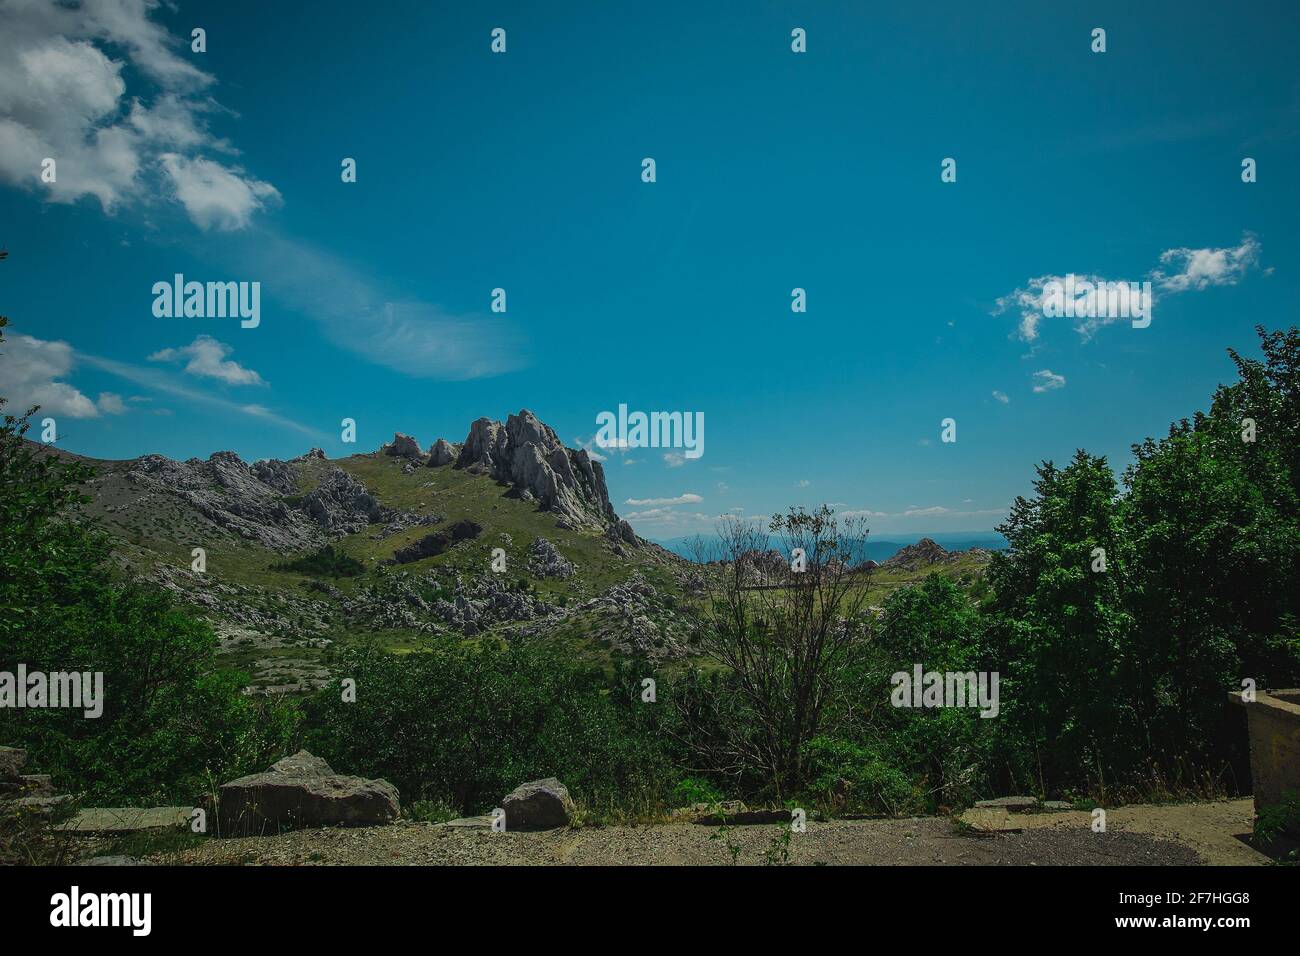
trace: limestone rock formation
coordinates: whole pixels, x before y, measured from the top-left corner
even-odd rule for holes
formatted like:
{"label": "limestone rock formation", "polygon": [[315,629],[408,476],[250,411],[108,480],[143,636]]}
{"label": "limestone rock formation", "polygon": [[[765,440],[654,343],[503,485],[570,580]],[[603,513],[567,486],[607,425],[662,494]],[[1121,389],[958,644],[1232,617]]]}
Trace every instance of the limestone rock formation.
{"label": "limestone rock formation", "polygon": [[575,572],[575,566],[562,555],[548,539],[539,536],[535,538],[529,550],[528,564],[529,572],[539,577],[570,578]]}
{"label": "limestone rock formation", "polygon": [[602,530],[619,521],[609,500],[602,466],[585,451],[566,448],[553,430],[525,408],[503,423],[483,417],[474,422],[457,458],[456,467],[489,475],[499,481],[512,485],[523,499],[537,502],[540,508],[554,513],[563,527],[588,527]]}
{"label": "limestone rock formation", "polygon": [[336,774],[324,760],[303,750],[274,764],[267,772],[246,776],[222,785],[218,791],[220,834],[225,836],[270,833],[294,827],[367,826],[387,824],[397,819],[400,812],[399,794],[395,787],[386,781]]}
{"label": "limestone rock formation", "polygon": [[126,476],[145,493],[172,494],[182,499],[207,519],[228,532],[277,552],[300,550],[319,545],[323,541],[320,529],[286,501],[287,477],[276,462],[260,462],[252,469],[232,451],[215,452],[206,462],[195,458],[181,463],[159,455],[146,455],[132,462]]}
{"label": "limestone rock formation", "polygon": [[460,454],[461,448],[459,444],[450,443],[440,437],[431,448],[426,463],[429,467],[437,467],[454,463]]}
{"label": "limestone rock formation", "polygon": [[426,455],[415,438],[398,432],[390,443],[383,446],[384,453],[390,456],[405,458],[414,460],[422,458]]}
{"label": "limestone rock formation", "polygon": [[389,516],[387,512],[368,491],[363,483],[348,473],[336,468],[328,473],[314,490],[303,498],[302,507],[306,514],[325,531],[336,534],[350,534],[362,530],[369,524],[386,520]]}

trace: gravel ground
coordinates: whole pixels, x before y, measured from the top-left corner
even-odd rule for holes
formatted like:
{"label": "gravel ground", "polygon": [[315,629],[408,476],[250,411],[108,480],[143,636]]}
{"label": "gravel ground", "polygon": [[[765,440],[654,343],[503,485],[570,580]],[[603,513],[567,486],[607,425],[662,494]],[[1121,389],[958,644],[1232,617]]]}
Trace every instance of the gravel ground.
{"label": "gravel ground", "polygon": [[[301,831],[271,837],[213,840],[178,854],[153,857],[157,863],[263,865],[728,865],[732,859],[731,846],[738,847],[737,862],[742,865],[766,863],[765,853],[780,854],[782,826],[775,824],[735,827],[722,834],[717,828],[690,824],[592,828],[531,833],[502,833],[402,822],[390,827]],[[961,834],[945,817],[900,820],[808,822],[806,833],[790,835],[788,862],[799,865],[1185,865],[1205,862],[1194,850],[1182,844],[1134,832],[1093,833],[1090,829],[1048,828],[981,836]]]}

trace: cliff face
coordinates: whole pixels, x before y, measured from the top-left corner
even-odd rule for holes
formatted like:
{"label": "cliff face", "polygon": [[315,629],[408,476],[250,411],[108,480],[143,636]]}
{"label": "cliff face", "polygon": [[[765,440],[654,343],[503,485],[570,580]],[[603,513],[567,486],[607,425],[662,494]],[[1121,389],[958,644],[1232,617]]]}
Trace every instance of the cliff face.
{"label": "cliff face", "polygon": [[[553,430],[525,408],[504,423],[486,418],[476,419],[459,450],[454,467],[488,475],[513,486],[524,500],[535,501],[544,509],[556,514],[562,526],[589,527],[604,531],[617,526],[619,520],[610,502],[602,466],[585,451],[566,448]],[[451,447],[440,440],[442,448],[437,458],[444,460]]]}

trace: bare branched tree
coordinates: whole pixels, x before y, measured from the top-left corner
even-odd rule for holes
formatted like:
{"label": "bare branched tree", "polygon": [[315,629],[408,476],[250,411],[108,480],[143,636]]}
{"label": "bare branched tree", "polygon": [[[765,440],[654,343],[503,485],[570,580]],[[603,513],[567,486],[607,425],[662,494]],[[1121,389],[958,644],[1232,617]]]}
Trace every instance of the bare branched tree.
{"label": "bare branched tree", "polygon": [[[869,623],[865,610],[870,570],[860,559],[868,530],[859,518],[839,519],[826,505],[812,512],[796,507],[771,519],[767,527],[731,518],[721,521],[716,540],[697,538],[693,544],[694,556],[702,565],[696,646],[727,670],[751,720],[735,725],[726,740],[730,767],[745,766],[762,771],[772,782],[779,798],[802,783],[802,746],[818,734],[834,730],[825,724],[846,712],[836,699],[844,687],[843,674],[864,649]],[[780,547],[771,546],[774,534]]]}

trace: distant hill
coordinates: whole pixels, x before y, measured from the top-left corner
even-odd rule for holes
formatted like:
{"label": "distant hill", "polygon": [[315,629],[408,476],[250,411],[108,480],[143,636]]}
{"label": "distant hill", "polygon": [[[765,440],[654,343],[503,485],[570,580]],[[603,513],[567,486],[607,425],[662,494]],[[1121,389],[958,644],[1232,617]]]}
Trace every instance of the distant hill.
{"label": "distant hill", "polygon": [[[904,535],[890,534],[887,539],[876,539],[873,535],[854,546],[854,553],[861,560],[872,560],[881,563],[893,557],[905,548],[915,545],[926,538],[950,552],[963,551],[978,548],[994,551],[1006,550],[1008,543],[1005,537],[996,531],[972,531],[968,532],[935,532]],[[671,538],[650,539],[664,548],[688,560],[695,560],[695,555],[691,548],[696,536],[683,536]],[[781,544],[774,536],[771,542],[771,548],[780,549]],[[716,536],[705,535],[706,542],[716,543]]]}

